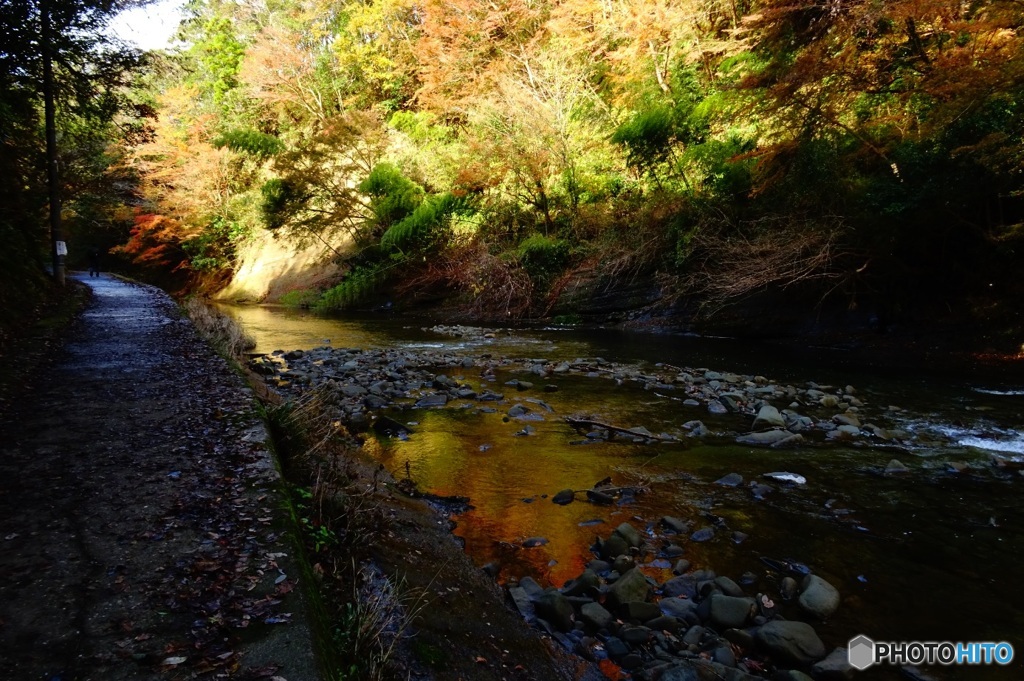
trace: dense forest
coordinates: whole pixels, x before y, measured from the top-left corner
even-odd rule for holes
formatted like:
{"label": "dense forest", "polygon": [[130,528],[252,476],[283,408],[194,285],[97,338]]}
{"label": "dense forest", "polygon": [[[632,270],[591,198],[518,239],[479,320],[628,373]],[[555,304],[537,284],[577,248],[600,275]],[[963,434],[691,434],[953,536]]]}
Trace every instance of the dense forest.
{"label": "dense forest", "polygon": [[[331,311],[387,296],[406,305],[442,297],[481,318],[579,317],[585,296],[644,288],[634,305],[659,313],[709,317],[744,300],[843,311],[874,327],[940,318],[1004,333],[998,340],[1019,344],[1024,191],[1024,6],[1015,1],[850,0],[191,0],[180,32],[183,48],[130,61],[102,41],[65,50],[76,59],[58,59],[61,178],[72,265],[88,244],[98,244],[126,267],[148,268],[175,286],[215,285],[230,276],[240,244],[270,229],[282,239],[320,243],[348,274],[326,291],[295,291],[289,301]],[[37,282],[47,244],[41,103],[32,30],[34,4],[4,4],[0,108],[5,298]],[[87,17],[105,16],[117,3],[79,0]],[[68,23],[63,35],[80,36],[82,30]]]}

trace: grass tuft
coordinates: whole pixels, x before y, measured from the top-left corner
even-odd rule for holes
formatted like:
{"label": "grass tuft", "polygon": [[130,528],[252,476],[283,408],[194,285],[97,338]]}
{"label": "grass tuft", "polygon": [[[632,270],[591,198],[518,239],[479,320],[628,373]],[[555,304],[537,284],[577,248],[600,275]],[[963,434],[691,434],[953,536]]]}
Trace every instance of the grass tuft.
{"label": "grass tuft", "polygon": [[230,359],[240,359],[244,353],[253,350],[256,346],[256,340],[245,331],[238,322],[212,305],[196,296],[190,296],[183,302],[183,308],[199,332],[216,350]]}
{"label": "grass tuft", "polygon": [[388,577],[371,562],[367,551],[388,531],[388,517],[377,495],[383,481],[378,480],[379,468],[371,476],[361,475],[350,456],[355,443],[333,413],[329,390],[317,388],[284,405],[265,407],[264,412],[282,470],[289,483],[289,498],[312,577],[318,582],[326,652],[330,679],[338,681],[382,681],[393,676],[395,653],[409,635],[412,622],[426,604],[426,589],[409,589],[404,581]]}

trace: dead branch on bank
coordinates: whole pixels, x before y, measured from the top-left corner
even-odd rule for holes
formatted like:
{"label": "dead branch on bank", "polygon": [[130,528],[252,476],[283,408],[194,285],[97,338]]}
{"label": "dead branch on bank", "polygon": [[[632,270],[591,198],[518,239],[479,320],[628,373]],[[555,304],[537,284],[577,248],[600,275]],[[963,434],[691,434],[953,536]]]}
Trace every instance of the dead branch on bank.
{"label": "dead branch on bank", "polygon": [[487,318],[520,318],[530,312],[534,290],[533,283],[524,271],[489,253],[485,244],[477,241],[469,241],[451,247],[440,253],[430,257],[427,263],[417,272],[400,284],[398,294],[405,296],[414,296],[430,290],[445,289],[461,291],[468,297],[467,311],[476,317]]}
{"label": "dead branch on bank", "polygon": [[771,225],[773,221],[761,220],[754,234],[733,234],[728,236],[701,234],[696,237],[695,259],[691,262],[691,272],[684,282],[687,289],[706,298],[706,306],[713,312],[730,303],[773,286],[783,289],[807,281],[837,279],[842,276],[835,265],[841,254],[838,244],[840,225],[826,227],[788,224]]}

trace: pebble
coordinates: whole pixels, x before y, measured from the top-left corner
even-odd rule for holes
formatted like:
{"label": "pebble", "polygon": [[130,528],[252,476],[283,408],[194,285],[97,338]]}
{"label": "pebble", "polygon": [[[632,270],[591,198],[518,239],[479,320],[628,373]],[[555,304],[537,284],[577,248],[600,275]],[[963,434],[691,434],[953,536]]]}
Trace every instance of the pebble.
{"label": "pebble", "polygon": [[555,494],[552,498],[552,502],[559,505],[567,505],[573,502],[575,498],[575,492],[571,489],[564,489]]}
{"label": "pebble", "polygon": [[715,533],[713,528],[705,527],[696,531],[690,536],[690,540],[696,542],[707,542],[714,538]]}
{"label": "pebble", "polygon": [[743,477],[737,473],[731,473],[715,481],[715,484],[728,487],[736,487],[743,482]]}
{"label": "pebble", "polygon": [[690,524],[684,520],[671,516],[663,516],[660,521],[663,526],[672,532],[678,534],[685,534],[689,532],[690,528]]}

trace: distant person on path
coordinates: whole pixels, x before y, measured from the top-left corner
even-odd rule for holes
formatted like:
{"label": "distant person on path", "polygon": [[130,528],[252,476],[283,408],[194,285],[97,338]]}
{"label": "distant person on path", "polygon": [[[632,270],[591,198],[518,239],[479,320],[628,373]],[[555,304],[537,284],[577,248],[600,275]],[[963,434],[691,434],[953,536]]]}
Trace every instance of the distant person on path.
{"label": "distant person on path", "polygon": [[100,271],[100,249],[94,246],[89,252],[89,273],[90,277],[97,276],[98,278]]}

